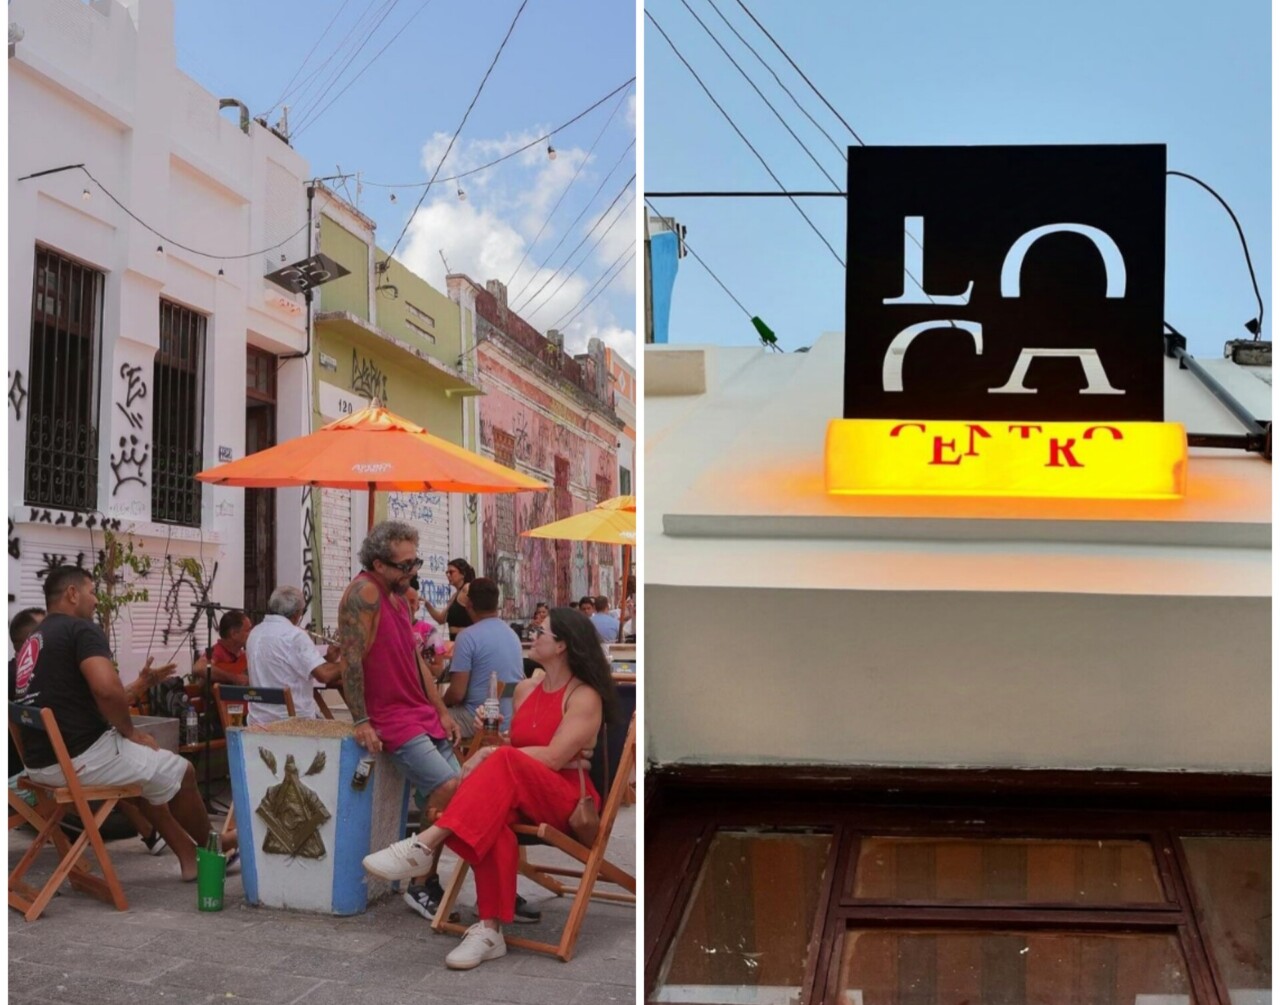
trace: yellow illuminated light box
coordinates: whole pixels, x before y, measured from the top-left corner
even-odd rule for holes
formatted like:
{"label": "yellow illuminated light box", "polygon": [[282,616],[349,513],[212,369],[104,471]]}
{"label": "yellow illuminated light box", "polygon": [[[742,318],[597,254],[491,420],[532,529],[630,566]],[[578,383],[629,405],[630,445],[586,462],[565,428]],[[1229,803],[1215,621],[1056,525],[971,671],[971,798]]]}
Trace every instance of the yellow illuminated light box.
{"label": "yellow illuminated light box", "polygon": [[1182,424],[1161,422],[1113,422],[988,420],[984,421],[929,420],[839,419],[829,422],[826,441],[826,488],[833,495],[928,495],[1030,497],[1098,499],[1177,499],[1184,496],[1187,458],[1186,432]]}

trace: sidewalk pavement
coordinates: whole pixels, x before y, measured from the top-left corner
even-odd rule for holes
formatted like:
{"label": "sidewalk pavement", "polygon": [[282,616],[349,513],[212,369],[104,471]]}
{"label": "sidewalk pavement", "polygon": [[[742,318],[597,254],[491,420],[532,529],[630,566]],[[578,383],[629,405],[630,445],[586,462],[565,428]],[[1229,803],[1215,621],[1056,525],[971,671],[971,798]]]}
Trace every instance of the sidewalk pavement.
{"label": "sidewalk pavement", "polygon": [[[343,918],[247,906],[238,873],[227,878],[226,907],[221,913],[197,912],[195,884],[180,883],[173,854],[151,857],[137,837],[110,843],[109,849],[129,900],[129,911],[120,912],[65,885],[36,922],[26,923],[15,910],[8,911],[9,1001],[94,1005],[253,1005],[259,1003],[318,1005],[592,1005],[635,1001],[636,908],[597,901],[591,904],[571,963],[517,949],[470,972],[447,971],[443,958],[457,943],[456,937],[431,933],[428,923],[395,896],[371,907],[365,914]],[[512,934],[556,941],[571,904],[521,877],[519,892],[544,913],[541,924],[508,926]],[[610,843],[610,859],[634,874],[636,806],[620,812]],[[34,834],[25,828],[10,832],[9,868],[22,856]],[[458,904],[465,924],[474,920],[474,887],[470,878]],[[35,883],[53,869],[53,851],[45,850],[30,876]],[[442,861],[441,876],[450,875],[457,858],[447,852]],[[535,858],[551,861],[556,853],[540,850]]]}

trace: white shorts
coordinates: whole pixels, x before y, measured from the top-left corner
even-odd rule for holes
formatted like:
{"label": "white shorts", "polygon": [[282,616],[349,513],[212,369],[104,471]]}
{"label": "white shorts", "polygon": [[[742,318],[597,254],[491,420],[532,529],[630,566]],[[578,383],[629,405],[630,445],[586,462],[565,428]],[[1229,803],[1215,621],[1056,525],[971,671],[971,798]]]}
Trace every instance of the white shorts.
{"label": "white shorts", "polygon": [[[72,759],[79,781],[85,786],[112,786],[141,784],[143,798],[152,805],[166,804],[178,793],[190,763],[179,755],[166,750],[156,750],[125,739],[114,729],[109,729],[91,747]],[[61,768],[55,764],[46,768],[28,769],[27,775],[37,783],[60,787],[66,784]]]}

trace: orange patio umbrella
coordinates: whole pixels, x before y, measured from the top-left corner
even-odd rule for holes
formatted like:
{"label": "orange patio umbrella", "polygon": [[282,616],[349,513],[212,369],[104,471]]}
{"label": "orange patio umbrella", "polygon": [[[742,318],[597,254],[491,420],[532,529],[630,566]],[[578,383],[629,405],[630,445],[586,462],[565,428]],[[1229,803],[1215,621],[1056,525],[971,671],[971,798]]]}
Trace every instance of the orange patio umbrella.
{"label": "orange patio umbrella", "polygon": [[504,493],[547,490],[549,486],[537,480],[427,432],[423,428],[386,410],[376,398],[367,408],[326,425],[316,431],[243,458],[199,472],[195,478],[211,484],[253,488],[308,486],[369,491],[369,528],[374,522],[374,492],[383,491],[458,493]]}

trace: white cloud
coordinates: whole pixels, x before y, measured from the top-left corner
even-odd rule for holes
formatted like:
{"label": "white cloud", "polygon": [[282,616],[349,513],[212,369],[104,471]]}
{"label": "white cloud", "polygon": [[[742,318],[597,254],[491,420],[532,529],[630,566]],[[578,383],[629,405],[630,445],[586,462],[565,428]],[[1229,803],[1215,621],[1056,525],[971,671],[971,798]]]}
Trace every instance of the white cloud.
{"label": "white cloud", "polygon": [[[496,167],[461,180],[467,199],[458,200],[453,182],[435,188],[410,224],[399,258],[439,289],[445,289],[445,266],[440,255],[442,249],[452,271],[464,273],[482,284],[493,278],[509,283],[508,304],[540,331],[561,325],[582,309],[565,334],[570,353],[585,352],[589,338],[598,337],[635,362],[634,322],[635,272],[634,262],[587,308],[582,305],[601,289],[595,279],[636,243],[633,204],[590,254],[583,255],[627,201],[628,192],[607,213],[602,202],[565,233],[587,195],[600,183],[584,149],[558,146],[555,160],[550,159],[542,142]],[[478,167],[522,147],[547,131],[537,127],[499,138],[458,140],[440,174],[445,178]],[[422,145],[422,159],[429,178],[447,147],[450,134],[436,133]],[[602,215],[606,219],[557,274],[556,268]],[[582,164],[583,170],[551,222],[548,216]],[[612,309],[622,299],[625,317],[616,318]],[[546,222],[545,230],[531,251],[530,244]],[[633,118],[635,104],[633,96],[627,108]],[[563,245],[550,254],[563,235]]]}

